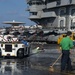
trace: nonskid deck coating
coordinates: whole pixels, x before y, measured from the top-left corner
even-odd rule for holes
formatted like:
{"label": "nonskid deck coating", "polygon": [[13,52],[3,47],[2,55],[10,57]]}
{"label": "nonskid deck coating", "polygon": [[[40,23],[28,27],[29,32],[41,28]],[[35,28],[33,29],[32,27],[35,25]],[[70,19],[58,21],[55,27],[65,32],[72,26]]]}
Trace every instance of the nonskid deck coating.
{"label": "nonskid deck coating", "polygon": [[[47,43],[44,47],[44,51],[40,52],[34,54],[29,56],[29,57],[21,59],[0,59],[0,67],[1,65],[0,71],[0,75],[75,75],[75,74],[71,73],[73,74],[67,73],[61,73],[60,70],[60,66],[61,62],[60,64],[60,58],[53,67],[54,68],[54,72],[50,72],[50,69],[49,71],[50,67],[60,54],[57,49],[57,45],[53,44],[55,45],[50,44],[52,45],[47,45]],[[75,67],[74,60],[73,62],[73,67]],[[36,47],[37,47],[37,45],[33,45]],[[72,55],[71,57],[73,57]]]}

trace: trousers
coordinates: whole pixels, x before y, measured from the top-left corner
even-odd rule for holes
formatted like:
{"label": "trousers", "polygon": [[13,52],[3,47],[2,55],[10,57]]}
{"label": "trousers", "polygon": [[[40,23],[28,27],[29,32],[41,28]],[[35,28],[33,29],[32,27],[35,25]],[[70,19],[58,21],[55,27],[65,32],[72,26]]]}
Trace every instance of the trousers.
{"label": "trousers", "polygon": [[67,70],[70,71],[72,70],[72,68],[70,56],[70,51],[68,50],[62,50],[62,54],[61,61],[61,71]]}

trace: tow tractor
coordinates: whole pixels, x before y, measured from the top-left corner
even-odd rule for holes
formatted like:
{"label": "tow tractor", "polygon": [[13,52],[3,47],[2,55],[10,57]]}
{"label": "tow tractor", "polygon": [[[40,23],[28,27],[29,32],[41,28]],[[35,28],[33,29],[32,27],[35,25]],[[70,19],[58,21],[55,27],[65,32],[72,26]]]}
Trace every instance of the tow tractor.
{"label": "tow tractor", "polygon": [[[3,38],[3,40],[6,40],[4,41],[0,41],[0,57],[3,56],[10,56],[8,57],[12,56],[16,57],[21,58],[25,56],[29,56],[30,52],[30,45],[26,46],[26,45],[19,41],[13,41],[13,42],[9,40],[8,41]],[[1,37],[2,39],[2,36]]]}

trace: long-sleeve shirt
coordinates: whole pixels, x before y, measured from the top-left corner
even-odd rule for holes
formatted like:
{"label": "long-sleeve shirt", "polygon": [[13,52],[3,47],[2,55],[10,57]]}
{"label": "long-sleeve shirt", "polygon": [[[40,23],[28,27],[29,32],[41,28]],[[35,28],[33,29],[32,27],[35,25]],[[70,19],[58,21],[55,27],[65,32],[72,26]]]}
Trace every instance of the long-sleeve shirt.
{"label": "long-sleeve shirt", "polygon": [[30,44],[26,41],[24,40],[20,41],[27,46]]}
{"label": "long-sleeve shirt", "polygon": [[73,46],[73,42],[68,35],[67,37],[65,37],[61,40],[60,45],[62,50],[70,50]]}

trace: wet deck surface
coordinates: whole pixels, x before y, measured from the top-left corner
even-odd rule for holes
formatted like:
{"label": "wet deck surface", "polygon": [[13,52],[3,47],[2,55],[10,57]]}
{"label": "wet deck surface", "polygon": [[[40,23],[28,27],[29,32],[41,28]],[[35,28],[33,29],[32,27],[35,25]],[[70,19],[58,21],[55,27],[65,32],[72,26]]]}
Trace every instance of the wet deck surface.
{"label": "wet deck surface", "polygon": [[[15,59],[8,58],[10,59],[6,58],[1,58],[0,61],[0,75],[75,75],[75,74],[72,74],[60,73],[60,58],[54,66],[53,65],[54,72],[50,72],[50,67],[53,63],[58,57],[61,53],[58,52],[58,45],[54,44],[49,44],[51,45],[45,44],[43,46],[44,50],[43,50],[37,53],[32,54],[28,57],[22,59],[14,58]],[[35,44],[31,46],[32,48],[32,49],[38,46],[41,47],[41,45],[35,45]],[[72,62],[74,68],[75,64],[74,66],[75,63],[74,58],[72,58],[73,60],[73,64]],[[41,50],[41,48],[39,49]],[[71,57],[73,57],[72,55]]]}

